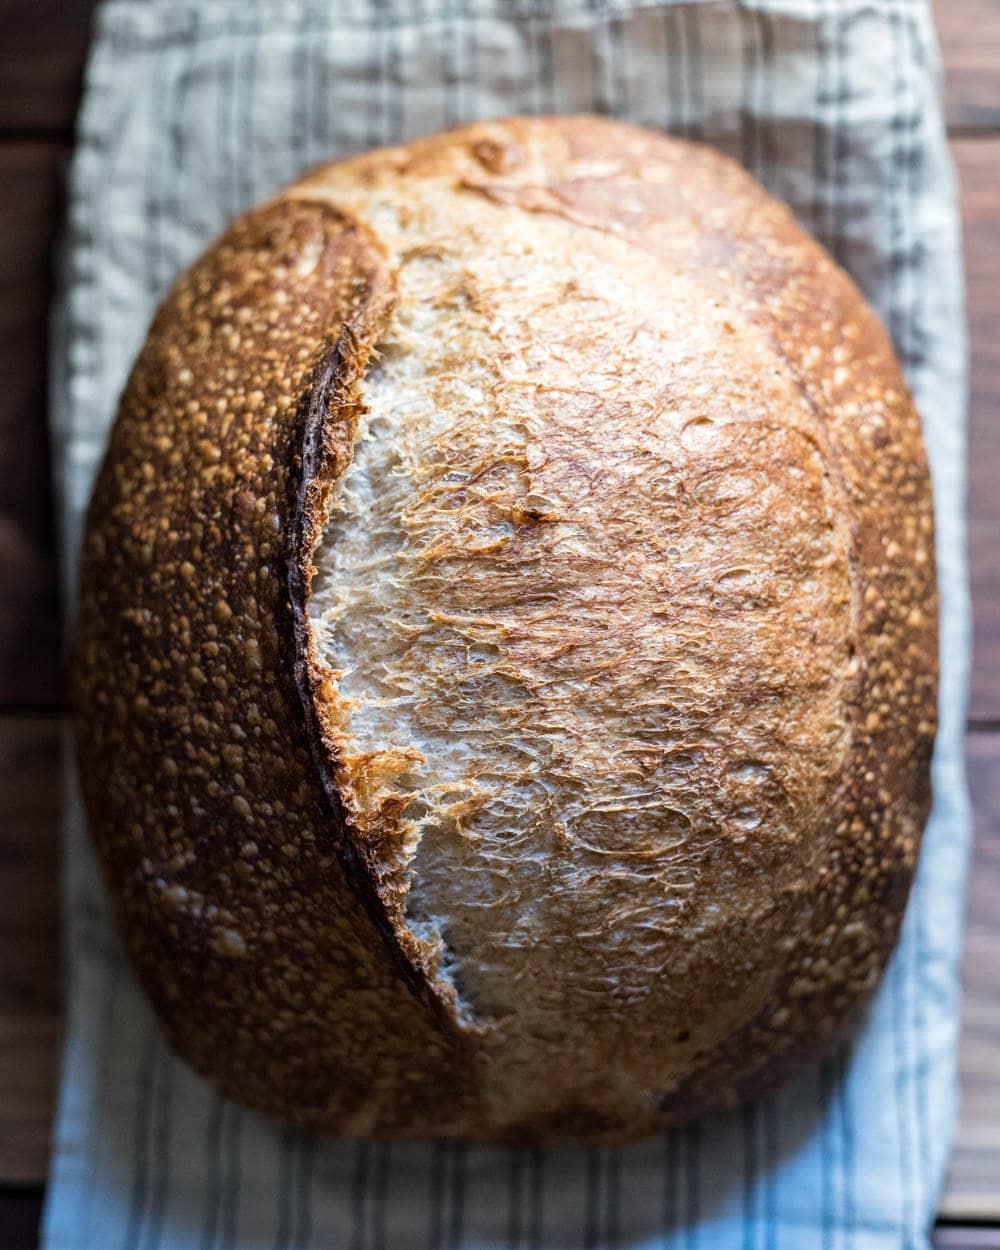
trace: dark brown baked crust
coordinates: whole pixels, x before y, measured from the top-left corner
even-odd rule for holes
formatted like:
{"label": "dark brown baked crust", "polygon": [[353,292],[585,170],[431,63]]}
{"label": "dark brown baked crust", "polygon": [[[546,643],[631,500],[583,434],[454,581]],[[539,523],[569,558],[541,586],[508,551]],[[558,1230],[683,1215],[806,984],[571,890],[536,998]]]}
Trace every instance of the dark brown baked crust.
{"label": "dark brown baked crust", "polygon": [[[710,150],[594,118],[493,122],[330,167],[238,222],[177,285],[158,315],[128,386],[91,508],[82,556],[73,681],[81,773],[91,824],[128,948],[178,1050],[228,1094],[283,1117],[343,1132],[614,1139],[651,1130],[755,1094],[826,1045],[871,993],[895,940],[927,813],[936,698],[936,616],[931,498],[918,421],[885,333],[847,277],[740,168]],[[851,742],[847,765],[824,786],[829,805],[815,873],[768,903],[775,972],[765,1004],[720,1041],[669,1070],[643,1117],[612,1124],[570,1107],[564,1117],[500,1126],[484,1110],[485,1040],[461,1026],[402,919],[398,882],[386,847],[363,840],[344,813],[336,779],[337,742],[305,616],[312,562],[330,494],[349,464],[358,414],[357,385],[394,299],[392,266],[369,226],[337,206],[336,183],[365,183],[389,166],[400,179],[451,178],[456,197],[485,198],[505,213],[559,215],[586,231],[608,232],[691,279],[762,332],[797,382],[845,532],[850,571],[851,658],[844,709]],[[742,956],[734,941],[730,973],[696,992],[722,1009]],[[795,936],[791,948],[777,941],[784,923]]]}
{"label": "dark brown baked crust", "polygon": [[318,747],[298,689],[310,683],[303,669],[300,606],[327,490],[347,463],[353,438],[353,386],[391,300],[391,274],[366,228],[325,204],[298,202],[262,207],[235,224],[204,260],[182,278],[158,314],[130,380],[88,516],[73,667],[80,770],[91,822],[129,952],[176,1048],[226,1093],[299,1121],[343,1124],[361,1132],[377,1127],[389,1133],[460,1111],[465,1064],[426,988],[418,985],[374,900],[368,871],[347,839],[315,758]]}

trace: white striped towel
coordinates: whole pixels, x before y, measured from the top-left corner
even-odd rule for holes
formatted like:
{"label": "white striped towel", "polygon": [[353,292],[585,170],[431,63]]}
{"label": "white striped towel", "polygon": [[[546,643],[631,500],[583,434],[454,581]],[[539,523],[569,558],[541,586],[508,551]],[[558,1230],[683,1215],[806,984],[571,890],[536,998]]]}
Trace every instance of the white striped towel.
{"label": "white striped towel", "polygon": [[957,961],[968,822],[961,753],[968,633],[963,537],[965,352],[955,192],[940,112],[937,51],[926,0],[196,0],[107,0],[99,12],[73,166],[55,349],[52,415],[68,594],[83,508],[122,383],[155,305],[179,270],[238,212],[320,160],[465,120],[515,111],[602,111],[702,138],[739,157],[855,275],[891,328],[922,411],[935,481],[943,604],[941,731],[934,766],[935,806],[901,944],[859,1036],[761,1103],[628,1148],[525,1153],[455,1144],[387,1145],[313,1139],[222,1102],[167,1051],[112,935],[72,794],[68,830],[69,1015],[64,1071],[44,1235],[46,1250],[458,1250],[492,1247],[758,1250],[911,1250],[926,1243],[954,1120]]}

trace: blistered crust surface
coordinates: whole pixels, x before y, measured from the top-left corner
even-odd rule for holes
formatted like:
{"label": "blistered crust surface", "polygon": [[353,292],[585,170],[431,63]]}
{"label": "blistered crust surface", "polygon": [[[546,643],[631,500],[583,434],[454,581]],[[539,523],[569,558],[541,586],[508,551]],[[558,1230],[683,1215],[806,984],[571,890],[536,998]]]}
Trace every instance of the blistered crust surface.
{"label": "blistered crust surface", "polygon": [[[934,728],[936,637],[930,494],[917,419],[884,333],[851,284],[740,169],[710,151],[593,118],[495,122],[324,168],[240,224],[181,282],[160,314],[128,390],[87,528],[75,672],[83,773],[93,824],[131,950],[180,1050],[236,1097],[335,1130],[609,1139],[631,1136],[756,1092],[827,1042],[874,986],[898,927],[929,801],[928,766]],[[331,506],[310,630],[306,621],[312,550]],[[388,580],[372,574],[365,528],[384,536]],[[393,374],[393,355],[421,360],[420,377]],[[366,401],[371,424],[342,487]]]}

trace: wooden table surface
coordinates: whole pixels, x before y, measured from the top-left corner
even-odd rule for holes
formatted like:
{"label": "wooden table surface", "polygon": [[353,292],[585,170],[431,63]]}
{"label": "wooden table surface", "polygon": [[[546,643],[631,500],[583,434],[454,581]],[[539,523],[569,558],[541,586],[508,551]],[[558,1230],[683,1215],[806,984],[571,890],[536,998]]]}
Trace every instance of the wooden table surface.
{"label": "wooden table surface", "polygon": [[[51,289],[51,249],[61,212],[62,184],[93,7],[92,0],[0,0],[0,300],[0,638],[0,1072],[0,1246],[23,1250],[34,1245],[46,1169],[60,1035],[58,904],[58,739],[63,690],[60,674],[52,513],[46,433],[46,321]],[[967,746],[977,831],[968,904],[961,1053],[962,1112],[937,1232],[939,1247],[1000,1246],[1000,418],[1000,0],[937,0],[936,13],[945,60],[947,117],[962,190],[972,352],[969,532],[976,635]]]}

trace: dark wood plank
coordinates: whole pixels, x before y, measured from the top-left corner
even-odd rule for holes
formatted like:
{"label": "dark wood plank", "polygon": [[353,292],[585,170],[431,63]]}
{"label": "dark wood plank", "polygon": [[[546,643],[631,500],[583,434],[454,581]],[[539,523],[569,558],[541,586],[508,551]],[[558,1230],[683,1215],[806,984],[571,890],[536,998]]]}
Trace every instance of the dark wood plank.
{"label": "dark wood plank", "polygon": [[1000,0],[935,0],[934,11],[945,69],[945,93],[946,115],[949,126],[964,129],[1000,129]]}
{"label": "dark wood plank", "polygon": [[971,795],[976,818],[975,843],[969,886],[963,977],[962,1037],[960,1046],[961,1100],[959,1127],[941,1212],[954,1217],[1000,1219],[1000,909],[997,904],[1000,899],[1000,733],[973,733],[966,736]]}
{"label": "dark wood plank", "polygon": [[96,0],[0,0],[0,120],[0,134],[70,134],[76,114]]}
{"label": "dark wood plank", "polygon": [[36,1250],[44,1196],[44,1191],[39,1185],[6,1190],[0,1189],[0,1244],[7,1250]]}
{"label": "dark wood plank", "polygon": [[975,621],[975,659],[971,686],[970,715],[975,721],[1000,723],[1000,488],[1000,256],[1000,136],[958,139],[952,145],[961,183],[971,350],[969,509],[969,546]]}
{"label": "dark wood plank", "polygon": [[61,1021],[59,922],[58,824],[59,818],[59,721],[44,717],[5,717],[0,720],[0,898],[0,1112],[0,1183],[36,1183],[46,1176],[50,1122],[55,1093]]}
{"label": "dark wood plank", "polygon": [[0,470],[0,648],[0,705],[52,703],[59,699],[59,631],[55,572],[53,511],[49,473],[46,380],[47,323],[50,300],[53,238],[61,208],[61,168],[68,149],[57,143],[0,142],[0,221],[3,225],[3,244],[0,248]]}

